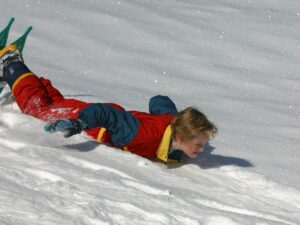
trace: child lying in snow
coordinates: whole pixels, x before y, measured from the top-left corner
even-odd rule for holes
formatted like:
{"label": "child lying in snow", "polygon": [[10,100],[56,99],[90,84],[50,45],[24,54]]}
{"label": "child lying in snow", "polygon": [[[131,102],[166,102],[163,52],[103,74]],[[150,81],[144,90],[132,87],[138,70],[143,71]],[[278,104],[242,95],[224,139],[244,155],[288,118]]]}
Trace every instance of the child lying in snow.
{"label": "child lying in snow", "polygon": [[165,96],[158,96],[152,97],[149,103],[149,113],[137,111],[126,111],[119,105],[112,103],[88,103],[74,99],[66,99],[57,89],[53,87],[50,81],[42,77],[38,77],[30,71],[23,61],[21,54],[14,45],[10,45],[0,51],[0,75],[3,81],[7,82],[10,87],[18,105],[22,112],[29,115],[48,122],[45,127],[45,131],[50,133],[59,131],[63,132],[66,138],[84,131],[98,141],[111,144],[111,145],[147,158],[157,158],[165,162],[175,161],[179,161],[183,153],[192,158],[196,158],[199,153],[203,152],[206,142],[216,134],[217,128],[207,119],[205,115],[194,108],[190,107],[178,113],[175,105],[169,97]]}

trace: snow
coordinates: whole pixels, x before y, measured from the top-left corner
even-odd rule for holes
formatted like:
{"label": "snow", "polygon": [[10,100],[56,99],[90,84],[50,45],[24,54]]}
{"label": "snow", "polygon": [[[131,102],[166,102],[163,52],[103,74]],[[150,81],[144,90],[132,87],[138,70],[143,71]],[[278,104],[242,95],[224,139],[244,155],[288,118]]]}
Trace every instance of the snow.
{"label": "snow", "polygon": [[155,94],[169,95],[175,102],[180,110],[191,105],[197,107],[219,126],[219,135],[207,145],[206,152],[195,160],[186,159],[181,166],[168,166],[94,142],[83,134],[66,139],[60,134],[49,135],[43,132],[44,123],[21,113],[16,103],[9,100],[10,90],[6,86],[0,97],[0,224],[6,225],[99,224],[152,224],[162,225],[177,224],[200,225],[255,225],[300,224],[300,148],[300,91],[300,26],[300,2],[289,0],[247,1],[221,0],[215,1],[179,0],[119,0],[71,0],[67,1],[51,0],[1,0],[0,26],[4,27],[12,15],[16,18],[10,34],[10,41],[15,40],[30,24],[34,28],[27,41],[24,52],[25,63],[37,74],[46,76],[66,96],[92,102],[115,102],[127,108],[147,111],[148,100]]}

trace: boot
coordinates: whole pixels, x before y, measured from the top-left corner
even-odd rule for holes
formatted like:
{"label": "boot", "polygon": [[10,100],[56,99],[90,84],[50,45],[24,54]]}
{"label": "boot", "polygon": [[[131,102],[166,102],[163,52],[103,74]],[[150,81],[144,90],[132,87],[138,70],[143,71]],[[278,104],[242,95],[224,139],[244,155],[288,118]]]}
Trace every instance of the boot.
{"label": "boot", "polygon": [[9,45],[0,51],[0,81],[2,86],[4,86],[5,82],[7,82],[11,88],[15,80],[22,75],[26,73],[29,73],[30,71],[25,65],[21,54],[17,48],[16,45]]}

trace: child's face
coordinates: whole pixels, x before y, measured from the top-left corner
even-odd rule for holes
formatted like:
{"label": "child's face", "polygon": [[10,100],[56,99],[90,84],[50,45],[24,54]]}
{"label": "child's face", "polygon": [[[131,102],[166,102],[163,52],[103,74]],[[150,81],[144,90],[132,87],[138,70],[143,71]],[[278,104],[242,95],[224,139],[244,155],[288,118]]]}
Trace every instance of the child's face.
{"label": "child's face", "polygon": [[185,142],[181,142],[179,141],[180,148],[188,157],[192,158],[196,158],[198,155],[198,154],[203,152],[204,150],[205,144],[206,144],[208,140],[207,135],[203,132],[201,132],[194,138]]}

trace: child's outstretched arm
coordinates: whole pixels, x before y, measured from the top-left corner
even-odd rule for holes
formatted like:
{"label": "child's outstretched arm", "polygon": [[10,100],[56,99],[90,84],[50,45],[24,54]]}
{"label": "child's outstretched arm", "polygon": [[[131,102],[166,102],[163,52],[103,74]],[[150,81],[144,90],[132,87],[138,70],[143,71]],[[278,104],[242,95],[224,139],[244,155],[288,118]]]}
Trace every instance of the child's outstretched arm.
{"label": "child's outstretched arm", "polygon": [[59,131],[65,133],[65,137],[69,137],[75,134],[81,133],[83,129],[92,129],[96,127],[102,127],[106,128],[109,134],[114,145],[118,146],[122,146],[126,145],[132,141],[138,132],[139,122],[136,118],[127,111],[121,110],[116,109],[108,104],[96,103],[88,106],[83,109],[79,112],[78,119],[72,120],[59,120],[48,123],[45,127],[45,131],[51,133]]}

